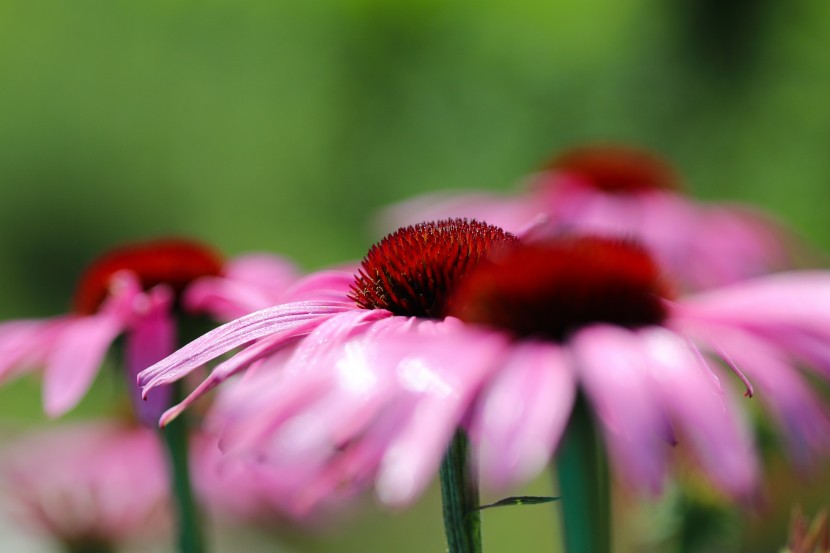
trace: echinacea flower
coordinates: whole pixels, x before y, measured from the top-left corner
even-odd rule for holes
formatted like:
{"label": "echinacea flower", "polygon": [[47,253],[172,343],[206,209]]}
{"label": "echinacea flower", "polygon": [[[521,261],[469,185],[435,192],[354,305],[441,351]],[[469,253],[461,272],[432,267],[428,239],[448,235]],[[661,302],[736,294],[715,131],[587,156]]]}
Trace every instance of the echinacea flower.
{"label": "echinacea flower", "polygon": [[468,431],[483,483],[501,490],[534,477],[553,456],[578,395],[582,393],[595,416],[617,473],[640,489],[657,492],[667,474],[671,443],[689,446],[705,473],[725,492],[741,497],[754,488],[757,471],[752,439],[729,377],[734,375],[771,410],[797,458],[827,450],[830,427],[825,411],[795,366],[809,362],[825,377],[830,373],[830,272],[782,273],[684,298],[675,298],[646,250],[631,243],[601,237],[569,237],[524,243],[491,226],[458,220],[417,225],[396,231],[371,249],[349,289],[328,290],[325,301],[308,300],[280,305],[243,317],[208,333],[138,375],[145,392],[178,379],[212,359],[245,344],[249,345],[219,365],[191,396],[161,418],[165,424],[201,394],[250,366],[246,390],[225,406],[225,450],[246,453],[294,476],[298,489],[296,501],[310,505],[330,494],[374,482],[382,501],[400,506],[415,499],[433,476],[457,427]]}
{"label": "echinacea flower", "polygon": [[[22,524],[61,543],[71,551],[113,551],[129,542],[162,537],[170,531],[172,522],[168,477],[168,459],[155,431],[129,422],[112,420],[66,424],[34,433],[4,444],[0,460],[0,488],[3,506]],[[215,437],[199,431],[189,439],[191,468],[196,496],[213,517],[250,522],[290,518],[292,514],[284,499],[285,479],[254,464],[229,458],[220,452]]]}
{"label": "echinacea flower", "polygon": [[[177,331],[175,313],[207,313],[220,320],[227,320],[277,303],[282,292],[297,278],[294,269],[280,258],[262,255],[246,256],[226,261],[211,248],[194,241],[179,239],[166,239],[131,245],[106,253],[91,264],[80,279],[75,295],[73,313],[43,320],[17,320],[0,324],[0,382],[41,367],[44,373],[44,409],[51,416],[62,415],[77,404],[91,384],[109,348],[119,336],[125,335],[125,360],[131,384],[138,372],[175,350]],[[170,402],[162,389],[156,392],[149,402],[142,402],[134,389],[136,404],[145,421],[154,420]]]}
{"label": "echinacea flower", "polygon": [[115,422],[89,422],[80,424],[66,425],[33,434],[5,446],[0,461],[0,488],[3,492],[4,503],[21,523],[56,540],[71,551],[109,551],[130,541],[156,538],[170,530],[170,517],[165,458],[155,432],[147,428]]}
{"label": "echinacea flower", "polygon": [[515,233],[540,214],[548,218],[546,233],[576,232],[633,238],[645,245],[655,256],[674,281],[692,291],[722,285],[764,274],[793,265],[790,253],[796,241],[781,227],[761,212],[739,204],[701,203],[693,200],[683,193],[682,180],[672,167],[650,152],[627,146],[581,146],[565,152],[551,161],[532,177],[529,189],[519,195],[503,195],[483,193],[438,193],[406,201],[387,209],[381,217],[383,227],[394,228],[417,221],[451,217],[471,217],[487,221]]}

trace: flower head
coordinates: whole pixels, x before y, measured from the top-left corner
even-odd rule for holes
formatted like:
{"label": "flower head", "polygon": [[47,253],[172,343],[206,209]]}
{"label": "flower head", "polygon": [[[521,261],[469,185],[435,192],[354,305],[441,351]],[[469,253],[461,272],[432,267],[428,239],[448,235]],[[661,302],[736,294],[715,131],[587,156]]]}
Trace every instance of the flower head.
{"label": "flower head", "polygon": [[[174,351],[176,343],[176,314],[206,312],[223,321],[277,303],[281,294],[296,277],[284,261],[263,256],[247,257],[226,261],[211,248],[192,240],[166,239],[126,246],[106,253],[92,263],[83,274],[76,289],[73,313],[48,319],[11,321],[0,324],[0,380],[5,380],[27,371],[44,367],[44,408],[49,415],[58,416],[72,408],[81,398],[91,384],[110,346],[119,336],[124,335],[126,364],[131,383],[139,371]],[[146,421],[154,420],[169,403],[166,392],[158,390],[149,402],[141,402],[135,390],[136,407]]]}
{"label": "flower head", "polygon": [[694,290],[727,284],[782,268],[792,263],[789,252],[795,243],[786,232],[766,216],[747,207],[733,204],[704,204],[694,201],[683,193],[682,179],[666,161],[648,151],[619,145],[589,145],[575,148],[553,158],[531,179],[532,185],[520,195],[504,196],[483,193],[453,194],[440,193],[407,201],[387,209],[382,217],[383,225],[389,228],[419,220],[446,217],[475,217],[492,223],[512,232],[519,232],[540,214],[547,217],[548,223],[542,231],[550,236],[564,232],[579,232],[636,239],[651,251],[673,280],[687,289]]}
{"label": "flower head", "polygon": [[[168,532],[171,525],[168,462],[157,433],[151,429],[119,421],[85,421],[36,432],[4,445],[0,461],[0,489],[3,493],[3,504],[24,524],[78,551],[115,549],[129,541],[158,537]],[[216,517],[249,521],[289,517],[291,513],[284,499],[285,479],[254,464],[231,459],[220,453],[215,436],[199,431],[190,438],[190,463],[196,493],[201,503]]]}
{"label": "flower head", "polygon": [[[467,430],[486,486],[508,488],[537,474],[551,458],[569,418],[578,390],[586,397],[604,437],[614,466],[624,479],[642,489],[658,491],[666,475],[671,444],[688,447],[714,483],[733,495],[747,494],[756,482],[756,463],[751,436],[733,390],[732,375],[765,403],[784,430],[795,456],[807,458],[830,444],[830,422],[796,367],[805,360],[830,376],[830,350],[823,345],[830,337],[830,274],[820,272],[780,274],[691,297],[674,298],[646,251],[630,242],[598,237],[568,237],[529,243],[495,240],[479,260],[450,284],[441,317],[405,316],[361,301],[354,290],[375,289],[364,280],[386,273],[372,270],[325,280],[327,286],[305,291],[325,299],[288,302],[250,315],[212,331],[138,375],[146,393],[241,345],[246,348],[220,364],[186,401],[167,412],[161,421],[169,420],[207,390],[250,366],[241,387],[219,404],[225,426],[225,451],[250,456],[295,476],[298,503],[310,506],[336,492],[349,492],[373,482],[384,502],[403,505],[416,498],[436,471],[448,443],[458,426]],[[374,248],[395,268],[409,252]],[[406,282],[420,282],[420,276],[409,275]],[[455,222],[457,233],[470,224]]]}
{"label": "flower head", "polygon": [[155,432],[149,429],[112,422],[89,422],[33,434],[5,448],[0,463],[0,483],[9,506],[22,522],[76,550],[109,549],[135,539],[156,537],[168,530],[170,519],[165,460]]}

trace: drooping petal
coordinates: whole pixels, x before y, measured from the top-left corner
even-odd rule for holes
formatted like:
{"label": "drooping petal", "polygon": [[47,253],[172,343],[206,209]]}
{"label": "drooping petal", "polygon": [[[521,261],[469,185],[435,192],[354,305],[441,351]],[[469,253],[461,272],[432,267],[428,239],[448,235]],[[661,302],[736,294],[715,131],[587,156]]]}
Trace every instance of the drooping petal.
{"label": "drooping petal", "polygon": [[63,328],[71,321],[73,317],[59,317],[53,319],[41,320],[29,320],[13,321],[0,324],[0,383],[9,380],[28,370],[32,370],[44,366],[49,352],[54,346]]}
{"label": "drooping petal", "polygon": [[[303,352],[311,351],[313,345],[332,346],[326,342],[339,332],[349,335],[360,322],[385,318],[392,314],[379,310],[345,309],[331,312],[327,315],[296,320],[292,326],[280,327],[280,331],[259,341],[216,367],[209,377],[204,381],[183,401],[163,414],[161,424],[166,425],[201,396],[240,371],[254,363],[294,342],[297,338],[313,333],[303,341]],[[315,366],[309,359],[303,362],[309,366]],[[145,388],[145,392],[154,386],[149,384]],[[187,370],[191,370],[199,365],[194,365]]]}
{"label": "drooping petal", "polygon": [[684,298],[674,307],[673,316],[682,324],[691,324],[695,321],[718,322],[759,329],[787,325],[819,331],[830,328],[830,273],[823,271],[801,271],[768,275]]}
{"label": "drooping petal", "polygon": [[782,352],[771,344],[761,340],[749,333],[738,329],[729,330],[720,327],[707,341],[715,344],[731,357],[732,361],[744,371],[757,387],[756,398],[765,403],[784,432],[784,437],[795,460],[803,465],[807,464],[813,453],[830,451],[830,417],[808,385]]}
{"label": "drooping petal", "polygon": [[75,318],[65,326],[50,353],[46,362],[43,391],[44,409],[49,416],[58,417],[74,407],[89,388],[111,344],[132,320],[136,302],[142,292],[136,276],[129,272],[119,272],[112,277],[108,296],[96,315]]}
{"label": "drooping petal", "polygon": [[144,401],[137,383],[137,377],[140,371],[161,360],[175,351],[176,337],[175,321],[172,315],[172,306],[173,296],[170,289],[164,286],[157,286],[143,297],[145,305],[140,306],[142,312],[138,314],[126,334],[125,354],[127,367],[127,383],[135,412],[143,424],[150,426],[155,426],[161,415],[170,405],[172,398],[172,390],[167,386],[160,386],[151,391]]}
{"label": "drooping petal", "polygon": [[596,414],[610,451],[610,457],[621,475],[640,487],[655,492],[660,490],[666,470],[666,444],[663,436],[666,423],[663,408],[651,387],[647,364],[642,353],[641,338],[637,333],[617,327],[595,326],[582,329],[571,339],[572,349],[583,386]]}
{"label": "drooping petal", "polygon": [[732,407],[730,398],[726,396],[717,378],[711,371],[700,354],[694,350],[692,345],[668,329],[662,328],[650,328],[643,331],[642,345],[654,385],[672,419],[692,442],[703,467],[717,485],[736,496],[746,495],[753,487],[757,474],[757,469],[750,431]]}
{"label": "drooping petal", "polygon": [[773,221],[759,212],[737,205],[715,205],[699,208],[694,232],[688,235],[693,241],[691,252],[698,266],[699,288],[706,288],[716,285],[723,285],[765,274],[792,264],[788,251],[795,247],[795,240]]}
{"label": "drooping petal", "polygon": [[48,359],[44,377],[43,398],[45,411],[49,416],[56,417],[65,413],[77,404],[91,385],[111,344],[123,330],[127,322],[106,314],[99,314],[93,316],[78,318],[64,329]]}
{"label": "drooping petal", "polygon": [[[226,431],[222,441],[226,445],[230,444],[227,428],[233,425],[236,419],[242,421],[232,441],[238,445],[246,442],[250,444],[269,435],[284,419],[301,416],[307,410],[312,417],[321,417],[325,413],[337,413],[325,427],[331,441],[342,442],[350,440],[352,432],[359,432],[360,423],[355,421],[369,419],[377,401],[383,402],[393,381],[395,360],[377,353],[378,349],[372,338],[390,327],[400,326],[402,319],[393,317],[378,319],[385,312],[360,310],[339,315],[331,319],[306,338],[305,342],[322,342],[311,348],[301,346],[287,359],[268,360],[249,378],[239,384],[231,397],[224,397]],[[358,338],[348,339],[361,322],[370,322]],[[233,414],[228,417],[228,407]]]}
{"label": "drooping petal", "polygon": [[488,383],[478,400],[471,427],[471,438],[477,447],[482,480],[485,485],[502,490],[521,484],[536,475],[548,464],[565,428],[576,396],[576,378],[560,347],[541,343],[528,343],[515,346]]}
{"label": "drooping petal", "polygon": [[221,326],[207,333],[139,374],[139,381],[145,395],[153,387],[175,381],[207,362],[239,346],[267,336],[274,340],[289,338],[297,333],[307,333],[309,329],[307,323],[322,322],[331,316],[355,308],[353,304],[342,302],[308,302],[291,303],[277,306],[256,312]]}
{"label": "drooping petal", "polygon": [[437,470],[447,446],[466,414],[471,402],[487,378],[495,369],[506,348],[506,341],[499,333],[460,333],[449,336],[438,336],[433,339],[424,338],[414,349],[413,344],[387,339],[383,346],[384,353],[397,360],[396,376],[400,390],[406,395],[413,395],[417,400],[408,422],[399,432],[384,454],[377,480],[377,494],[385,504],[402,506],[411,503],[423,490]]}

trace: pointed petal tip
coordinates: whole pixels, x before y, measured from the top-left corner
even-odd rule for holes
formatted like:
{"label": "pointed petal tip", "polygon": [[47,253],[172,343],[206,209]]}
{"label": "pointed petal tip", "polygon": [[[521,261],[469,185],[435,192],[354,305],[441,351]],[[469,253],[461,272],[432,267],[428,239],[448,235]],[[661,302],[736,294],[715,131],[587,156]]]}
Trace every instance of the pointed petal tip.
{"label": "pointed petal tip", "polygon": [[179,404],[172,407],[163,413],[159,420],[159,428],[165,428],[179,416],[183,412],[184,408],[183,404]]}

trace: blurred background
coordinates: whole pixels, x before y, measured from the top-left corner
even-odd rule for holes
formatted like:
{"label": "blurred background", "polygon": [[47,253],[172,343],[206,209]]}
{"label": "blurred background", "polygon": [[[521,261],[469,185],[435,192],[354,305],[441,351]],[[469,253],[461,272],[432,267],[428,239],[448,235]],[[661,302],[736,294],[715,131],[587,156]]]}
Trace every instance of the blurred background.
{"label": "blurred background", "polygon": [[[359,258],[375,238],[370,221],[377,208],[415,194],[450,188],[509,189],[557,150],[582,141],[615,140],[653,148],[678,165],[692,193],[703,199],[748,201],[771,212],[817,248],[830,247],[827,213],[830,189],[830,4],[822,0],[796,0],[783,4],[767,0],[631,0],[627,2],[376,0],[289,2],[220,0],[62,1],[0,0],[0,318],[39,317],[66,311],[78,273],[99,252],[119,242],[172,234],[193,236],[214,243],[229,255],[257,249],[283,253],[310,269]],[[830,485],[793,477],[772,450],[763,511],[743,516],[713,500],[698,501],[675,489],[655,505],[620,498],[616,514],[622,551],[775,551],[783,544],[791,505],[799,501],[814,511]],[[216,550],[285,551],[443,551],[438,497],[434,491],[407,513],[381,513],[370,505],[342,527],[311,535],[293,530],[226,529]],[[559,537],[550,505],[494,510],[483,515],[488,552],[551,551]],[[24,379],[0,390],[0,418],[4,434],[41,421],[38,381]],[[107,402],[106,385],[70,416],[80,418],[99,412]],[[0,530],[0,548],[16,539],[16,530]],[[685,508],[695,517],[691,528],[677,520]],[[550,487],[542,480],[530,491],[545,495]]]}

